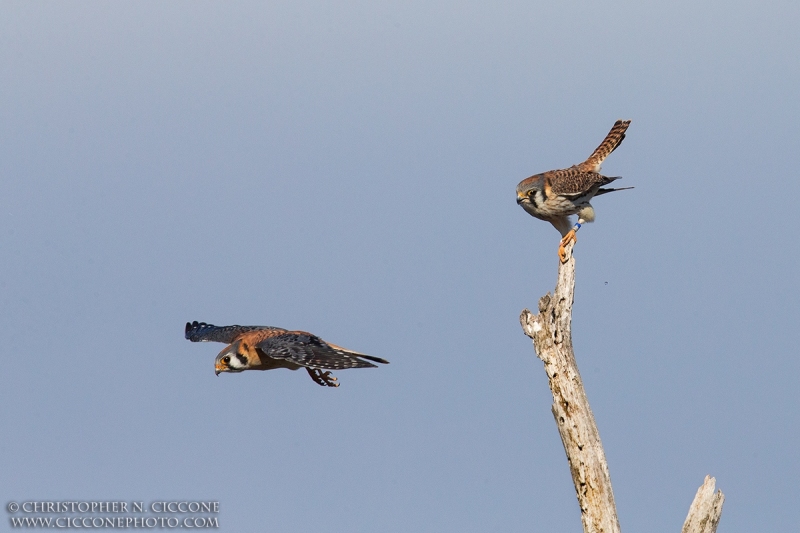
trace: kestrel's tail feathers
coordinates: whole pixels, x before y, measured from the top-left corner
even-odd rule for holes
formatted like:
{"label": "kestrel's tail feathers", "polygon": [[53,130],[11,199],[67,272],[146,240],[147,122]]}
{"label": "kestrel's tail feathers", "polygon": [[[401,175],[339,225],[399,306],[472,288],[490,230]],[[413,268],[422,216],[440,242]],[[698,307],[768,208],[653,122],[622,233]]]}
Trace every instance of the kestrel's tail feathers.
{"label": "kestrel's tail feathers", "polygon": [[331,343],[326,343],[330,346],[335,349],[357,357],[384,364],[389,364],[389,361],[378,357],[367,355],[344,348]]}
{"label": "kestrel's tail feathers", "polygon": [[612,128],[603,141],[587,160],[578,166],[582,171],[595,172],[599,172],[602,163],[621,143],[625,137],[625,132],[630,124],[631,120],[617,120]]}
{"label": "kestrel's tail feathers", "polygon": [[595,197],[606,193],[623,190],[633,189],[635,187],[624,187],[620,188],[602,188],[598,189],[597,193],[594,195]]}
{"label": "kestrel's tail feathers", "polygon": [[389,361],[386,360],[381,358],[360,354],[359,353],[358,357],[370,360],[376,362],[384,364],[389,364]]}

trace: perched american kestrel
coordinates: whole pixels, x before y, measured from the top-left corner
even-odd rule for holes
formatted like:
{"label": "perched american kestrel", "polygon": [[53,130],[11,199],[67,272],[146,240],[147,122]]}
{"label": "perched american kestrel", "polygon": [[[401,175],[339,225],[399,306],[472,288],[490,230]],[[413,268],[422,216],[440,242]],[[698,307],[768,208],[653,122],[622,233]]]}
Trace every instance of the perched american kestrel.
{"label": "perched american kestrel", "polygon": [[[559,253],[562,262],[566,260],[565,244],[576,241],[576,233],[582,224],[595,221],[595,211],[589,202],[594,197],[610,192],[633,188],[602,188],[620,177],[607,177],[599,174],[601,164],[621,143],[625,137],[625,133],[631,121],[618,120],[600,145],[585,162],[566,169],[552,170],[526,178],[517,185],[517,202],[527,212],[536,218],[550,222],[562,235]],[[568,216],[578,214],[578,222],[573,227]]]}
{"label": "perched american kestrel", "polygon": [[377,367],[366,360],[387,364],[386,360],[352,351],[326,342],[314,335],[303,331],[289,331],[280,328],[265,326],[243,326],[235,325],[220,327],[195,321],[185,325],[185,338],[193,342],[214,341],[228,344],[218,355],[215,362],[215,372],[218,376],[222,372],[239,372],[247,370],[269,370],[277,368],[286,368],[293,370],[304,367],[315,382],[321,386],[338,387],[337,378],[331,376],[330,370],[323,372],[322,369],[338,370],[352,368]]}

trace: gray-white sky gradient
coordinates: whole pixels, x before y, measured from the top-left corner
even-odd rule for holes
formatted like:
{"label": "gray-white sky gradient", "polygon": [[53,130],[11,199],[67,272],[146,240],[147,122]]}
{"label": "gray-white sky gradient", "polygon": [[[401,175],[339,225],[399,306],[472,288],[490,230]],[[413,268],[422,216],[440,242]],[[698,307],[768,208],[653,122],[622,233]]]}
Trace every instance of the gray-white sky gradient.
{"label": "gray-white sky gradient", "polygon": [[[0,500],[220,500],[223,531],[577,531],[581,521],[564,454],[552,417],[546,378],[517,317],[555,284],[558,232],[515,205],[515,184],[533,173],[574,164],[589,156],[616,119],[633,119],[625,141],[603,166],[633,189],[596,199],[597,220],[579,233],[574,334],[577,357],[605,446],[623,531],[678,532],[702,477],[711,473],[727,496],[719,532],[790,531],[796,523],[800,396],[798,392],[799,246],[794,210],[799,191],[796,160],[800,135],[800,3],[788,2],[335,2],[293,0],[282,2],[1,2],[0,11],[0,320],[4,369],[0,377]],[[381,368],[338,372],[340,389],[319,388],[302,372],[275,371],[214,376],[213,361],[222,344],[190,344],[182,336],[186,320],[302,328],[343,346],[392,361]]]}

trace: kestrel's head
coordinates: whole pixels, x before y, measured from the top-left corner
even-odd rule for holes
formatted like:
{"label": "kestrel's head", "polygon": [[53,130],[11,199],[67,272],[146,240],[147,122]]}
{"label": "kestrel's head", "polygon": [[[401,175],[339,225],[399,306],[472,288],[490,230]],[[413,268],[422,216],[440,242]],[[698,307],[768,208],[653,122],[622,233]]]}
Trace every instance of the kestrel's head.
{"label": "kestrel's head", "polygon": [[517,203],[523,207],[527,211],[532,214],[536,211],[538,207],[545,199],[543,194],[544,184],[543,176],[540,174],[529,177],[523,180],[518,184],[516,189],[517,195]]}
{"label": "kestrel's head", "polygon": [[247,356],[241,353],[239,349],[239,343],[238,341],[226,347],[226,348],[219,353],[215,361],[215,374],[218,375],[222,372],[240,372],[249,369],[249,362]]}

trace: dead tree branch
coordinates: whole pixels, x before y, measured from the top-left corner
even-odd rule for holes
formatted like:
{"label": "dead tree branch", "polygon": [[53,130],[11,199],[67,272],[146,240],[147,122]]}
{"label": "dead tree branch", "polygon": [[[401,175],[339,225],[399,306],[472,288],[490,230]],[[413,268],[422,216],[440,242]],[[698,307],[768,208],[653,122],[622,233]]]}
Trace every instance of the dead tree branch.
{"label": "dead tree branch", "polygon": [[523,331],[532,339],[537,356],[543,361],[553,398],[552,410],[566,453],[581,512],[584,533],[620,533],[620,528],[607,463],[595,421],[586,396],[574,355],[571,336],[571,322],[575,277],[575,261],[572,255],[572,243],[566,247],[567,261],[559,264],[558,279],[554,294],[547,294],[539,300],[539,315],[534,315],[527,309],[523,310],[520,319]]}
{"label": "dead tree branch", "polygon": [[[584,533],[620,533],[620,528],[607,463],[597,427],[585,391],[575,359],[571,336],[571,320],[575,279],[575,262],[572,252],[573,244],[566,246],[566,262],[559,264],[557,284],[553,296],[549,293],[539,299],[539,314],[535,315],[526,309],[521,312],[520,320],[524,333],[532,339],[537,356],[543,362],[553,397],[552,410],[567,457],[581,512]],[[714,533],[719,519],[724,498],[721,492],[714,494],[714,479],[709,477],[698,492],[685,523],[682,533]]]}
{"label": "dead tree branch", "polygon": [[721,516],[722,508],[724,501],[724,494],[720,491],[715,491],[715,478],[707,475],[703,484],[698,490],[692,503],[687,517],[682,529],[682,533],[715,533]]}

